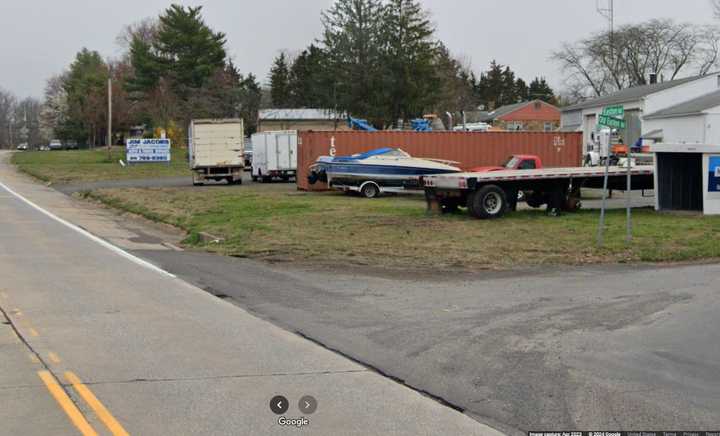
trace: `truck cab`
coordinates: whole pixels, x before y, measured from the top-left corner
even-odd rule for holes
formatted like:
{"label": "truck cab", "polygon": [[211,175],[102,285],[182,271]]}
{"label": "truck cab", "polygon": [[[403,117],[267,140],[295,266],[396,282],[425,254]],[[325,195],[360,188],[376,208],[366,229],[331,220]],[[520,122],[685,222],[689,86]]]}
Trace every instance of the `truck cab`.
{"label": "truck cab", "polygon": [[469,170],[469,172],[481,172],[483,173],[488,172],[510,170],[518,170],[539,169],[543,168],[541,159],[535,155],[512,155],[500,166],[475,167]]}

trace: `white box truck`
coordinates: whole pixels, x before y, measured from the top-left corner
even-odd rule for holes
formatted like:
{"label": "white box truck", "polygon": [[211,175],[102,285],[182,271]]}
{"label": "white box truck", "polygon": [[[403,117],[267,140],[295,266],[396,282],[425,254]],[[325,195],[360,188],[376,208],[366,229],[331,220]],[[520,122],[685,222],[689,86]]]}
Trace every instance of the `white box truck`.
{"label": "white box truck", "polygon": [[252,161],[252,177],[253,181],[269,182],[272,178],[276,177],[286,181],[292,178],[296,177],[297,167],[297,152],[298,138],[297,131],[269,131],[252,135],[253,152]]}
{"label": "white box truck", "polygon": [[189,154],[189,162],[193,175],[193,182],[195,186],[201,185],[208,180],[220,181],[225,180],[230,184],[241,184],[245,164],[244,155],[244,127],[242,119],[198,119],[191,121],[188,134]]}

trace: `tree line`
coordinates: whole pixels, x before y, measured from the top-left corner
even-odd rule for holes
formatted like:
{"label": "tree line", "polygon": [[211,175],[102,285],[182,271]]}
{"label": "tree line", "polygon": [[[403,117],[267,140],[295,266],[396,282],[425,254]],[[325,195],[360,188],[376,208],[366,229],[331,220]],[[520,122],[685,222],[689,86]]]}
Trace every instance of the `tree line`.
{"label": "tree line", "polygon": [[[243,75],[227,55],[225,34],[211,30],[201,16],[202,7],[187,7],[172,5],[155,19],[148,19],[126,27],[116,40],[126,50],[118,60],[104,60],[97,51],[82,49],[66,71],[49,79],[46,83],[43,119],[56,138],[73,139],[93,145],[100,145],[106,143],[107,127],[108,78],[112,82],[113,127],[114,132],[126,132],[134,126],[145,126],[147,135],[157,134],[157,130],[162,129],[177,143],[184,144],[187,126],[191,118],[216,118],[239,117],[245,119],[248,134],[254,131],[261,99],[261,85],[253,74]],[[123,142],[120,134],[113,137],[113,142]]]}
{"label": "tree line", "polygon": [[442,114],[484,108],[491,110],[501,106],[535,98],[554,103],[556,99],[553,91],[544,78],[536,78],[529,84],[519,77],[508,67],[492,62],[488,71],[476,76],[471,67],[452,55],[445,45],[436,37],[429,13],[417,0],[337,0],[321,17],[323,28],[322,37],[293,58],[283,51],[275,58],[269,76],[272,105],[276,107],[305,107],[328,108],[368,119],[379,128],[396,126],[398,120],[407,120],[429,113]]}

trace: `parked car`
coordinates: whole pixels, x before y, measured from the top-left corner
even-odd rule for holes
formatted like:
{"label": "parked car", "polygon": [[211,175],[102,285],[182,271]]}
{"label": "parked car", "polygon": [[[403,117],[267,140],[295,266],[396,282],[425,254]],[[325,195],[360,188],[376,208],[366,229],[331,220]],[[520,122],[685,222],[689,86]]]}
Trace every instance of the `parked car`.
{"label": "parked car", "polygon": [[253,144],[251,138],[246,138],[245,140],[244,153],[245,171],[252,171],[253,154]]}
{"label": "parked car", "polygon": [[28,149],[28,144],[26,143],[22,143],[18,145],[16,149],[19,151],[27,151]]}
{"label": "parked car", "polygon": [[48,145],[40,145],[38,148],[39,151],[50,151],[50,149]]}
{"label": "parked car", "polygon": [[48,149],[51,150],[61,150],[63,149],[63,145],[61,141],[57,139],[53,139],[55,140],[51,140],[48,146]]}
{"label": "parked car", "polygon": [[78,143],[77,141],[73,140],[69,140],[65,142],[65,149],[70,150],[76,150],[79,148]]}

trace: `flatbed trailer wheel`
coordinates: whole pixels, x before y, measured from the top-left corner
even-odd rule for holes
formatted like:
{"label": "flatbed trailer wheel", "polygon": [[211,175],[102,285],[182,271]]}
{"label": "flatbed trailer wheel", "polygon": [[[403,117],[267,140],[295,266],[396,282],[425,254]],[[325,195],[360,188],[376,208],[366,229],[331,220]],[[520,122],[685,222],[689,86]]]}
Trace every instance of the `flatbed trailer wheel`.
{"label": "flatbed trailer wheel", "polygon": [[507,212],[509,205],[507,195],[503,189],[495,185],[487,185],[482,187],[468,197],[468,208],[472,216],[482,219],[493,219],[502,217]]}

